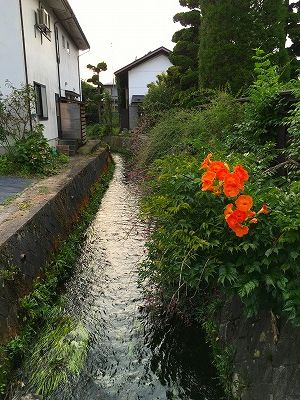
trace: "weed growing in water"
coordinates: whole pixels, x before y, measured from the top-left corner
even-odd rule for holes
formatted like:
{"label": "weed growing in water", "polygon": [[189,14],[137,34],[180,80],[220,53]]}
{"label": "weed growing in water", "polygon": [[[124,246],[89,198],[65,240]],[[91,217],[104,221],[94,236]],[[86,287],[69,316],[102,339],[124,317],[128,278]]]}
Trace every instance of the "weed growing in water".
{"label": "weed growing in water", "polygon": [[69,375],[76,375],[80,373],[85,361],[88,349],[89,333],[80,322],[68,317],[64,317],[53,330],[53,326],[49,325],[44,329],[33,349],[31,354],[26,361],[25,366],[25,372],[29,374],[29,387],[37,394],[47,397],[62,383],[67,381]]}

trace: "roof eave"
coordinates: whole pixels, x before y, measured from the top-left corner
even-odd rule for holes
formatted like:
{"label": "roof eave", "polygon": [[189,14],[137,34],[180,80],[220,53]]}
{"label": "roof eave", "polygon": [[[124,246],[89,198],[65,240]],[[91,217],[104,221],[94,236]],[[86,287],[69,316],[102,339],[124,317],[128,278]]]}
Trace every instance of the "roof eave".
{"label": "roof eave", "polygon": [[169,55],[171,52],[170,50],[162,46],[162,47],[159,48],[153,51],[148,53],[142,57],[125,66],[118,70],[113,73],[116,75],[116,76],[128,71],[132,69],[138,65],[143,63],[144,62],[161,54]]}
{"label": "roof eave", "polygon": [[73,41],[79,50],[86,50],[90,49],[89,43],[68,1],[69,0],[46,0],[48,4],[53,10],[62,26],[63,26],[70,35]]}

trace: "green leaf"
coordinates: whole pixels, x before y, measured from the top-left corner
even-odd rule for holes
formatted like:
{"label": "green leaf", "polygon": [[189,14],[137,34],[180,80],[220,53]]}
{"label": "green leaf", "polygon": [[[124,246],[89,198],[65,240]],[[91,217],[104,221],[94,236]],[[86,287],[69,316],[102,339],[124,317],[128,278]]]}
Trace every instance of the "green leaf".
{"label": "green leaf", "polygon": [[272,254],[273,250],[273,248],[268,249],[265,253],[266,257],[268,257]]}
{"label": "green leaf", "polygon": [[297,257],[298,259],[299,253],[295,251],[291,251],[293,252],[290,252],[290,255],[293,260],[295,260]]}
{"label": "green leaf", "polygon": [[239,294],[241,298],[248,296],[249,296],[249,294],[255,290],[255,288],[259,286],[259,284],[257,280],[252,280],[243,285],[239,290]]}
{"label": "green leaf", "polygon": [[265,281],[268,286],[272,286],[275,287],[275,283],[271,276],[270,275],[266,275],[265,280]]}

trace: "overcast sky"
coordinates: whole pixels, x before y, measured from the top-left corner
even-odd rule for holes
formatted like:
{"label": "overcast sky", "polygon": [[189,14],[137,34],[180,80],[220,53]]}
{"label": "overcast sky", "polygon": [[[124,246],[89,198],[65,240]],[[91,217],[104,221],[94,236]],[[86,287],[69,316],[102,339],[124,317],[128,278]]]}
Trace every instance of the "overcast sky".
{"label": "overcast sky", "polygon": [[179,5],[179,0],[68,0],[90,44],[91,48],[90,52],[80,57],[81,75],[83,79],[90,77],[91,73],[86,67],[87,64],[96,64],[104,60],[108,66],[108,70],[100,75],[102,83],[107,83],[112,82],[113,76],[113,72],[151,51],[163,45],[171,50],[174,45],[171,40],[173,33],[183,27],[179,23],[173,23],[173,16],[178,12],[186,10]]}

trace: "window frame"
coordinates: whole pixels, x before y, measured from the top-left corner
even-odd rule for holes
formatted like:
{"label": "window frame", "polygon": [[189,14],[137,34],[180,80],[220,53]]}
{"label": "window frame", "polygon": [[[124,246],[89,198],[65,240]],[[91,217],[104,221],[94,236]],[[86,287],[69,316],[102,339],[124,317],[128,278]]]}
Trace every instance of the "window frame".
{"label": "window frame", "polygon": [[41,84],[35,81],[34,82],[34,87],[36,98],[36,114],[40,121],[41,120],[48,120],[49,118],[48,109],[47,94],[46,85]]}
{"label": "window frame", "polygon": [[47,22],[46,27],[45,29],[40,27],[38,24],[38,14],[39,13],[35,12],[36,25],[35,26],[41,33],[44,36],[50,41],[51,41],[51,16],[48,10],[41,1],[40,3],[39,1],[39,9],[41,9],[45,11],[47,15]]}

